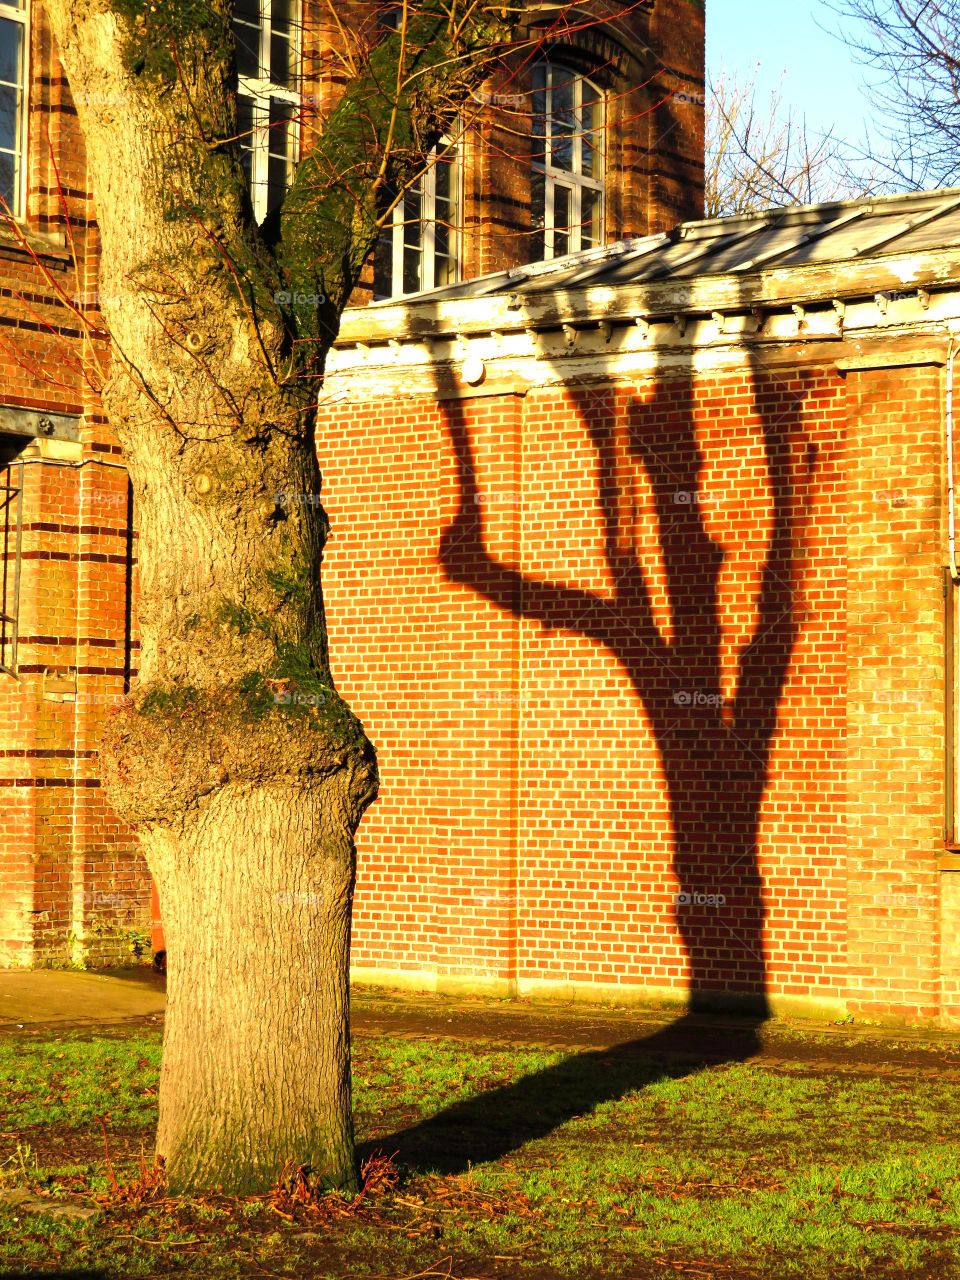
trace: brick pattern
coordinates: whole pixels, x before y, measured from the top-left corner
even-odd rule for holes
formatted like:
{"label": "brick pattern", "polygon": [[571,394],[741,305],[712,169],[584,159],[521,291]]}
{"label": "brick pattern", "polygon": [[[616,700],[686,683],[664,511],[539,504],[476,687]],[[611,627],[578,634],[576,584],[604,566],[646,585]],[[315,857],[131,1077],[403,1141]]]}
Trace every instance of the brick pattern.
{"label": "brick pattern", "polygon": [[[104,717],[136,672],[135,572],[136,542],[118,450],[83,373],[85,320],[97,324],[97,231],[76,113],[40,3],[33,5],[27,244],[0,227],[0,364],[3,404],[82,415],[82,447],[77,457],[33,447],[27,450],[19,682],[0,677],[0,794],[0,879],[4,887],[0,932],[0,963],[115,962],[128,960],[127,937],[145,932],[149,915],[149,881],[133,840],[101,801],[95,755]],[[489,698],[461,711],[455,680],[448,687],[426,661],[419,688],[414,681],[398,696],[419,698],[422,715],[434,726],[431,747],[436,768],[446,769],[449,797],[459,784],[458,734],[477,731],[479,752],[470,767],[487,779],[495,807],[468,812],[437,806],[433,785],[411,790],[397,812],[409,827],[425,802],[434,806],[433,849],[475,847],[476,897],[458,900],[436,887],[446,874],[437,858],[426,882],[419,870],[394,868],[371,892],[371,905],[404,903],[410,925],[434,910],[438,952],[452,968],[464,965],[473,942],[454,943],[451,911],[473,912],[487,937],[481,965],[505,971],[516,963],[501,939],[501,922],[511,918],[516,814],[511,781],[497,780],[502,746],[516,735],[517,711],[503,701],[503,724],[489,724]],[[492,100],[484,118],[464,139],[468,233],[464,241],[464,272],[474,274],[525,260],[529,213],[527,129],[504,129],[503,113]],[[324,8],[307,13],[304,30],[304,138],[308,141],[343,89],[345,67],[336,54],[341,35]],[[507,690],[518,651],[518,623],[505,619],[475,668],[476,682]],[[643,105],[629,119],[616,117],[624,148],[611,168],[610,210],[620,209],[618,192],[636,184],[624,158],[645,146],[646,124]],[[686,145],[691,159],[686,213],[697,210],[702,177],[696,161],[703,120],[694,111]],[[465,600],[455,622],[467,649],[488,623],[483,607]],[[689,29],[683,67],[702,79],[702,20]],[[646,43],[649,13],[640,9],[624,21],[621,37]],[[611,212],[610,237],[647,229],[639,211],[625,220]],[[430,569],[426,560],[404,586],[413,610]],[[369,20],[368,6],[346,2],[338,19]],[[603,71],[620,102],[625,66]],[[436,595],[436,628],[451,626],[445,599]],[[415,967],[425,960],[416,944],[397,963]],[[516,69],[506,70],[503,90],[517,93]],[[437,717],[433,700],[447,698],[449,715]],[[485,915],[490,902],[502,903],[492,925]],[[616,19],[620,6],[605,8],[600,16]],[[399,694],[384,682],[384,696],[395,701]]]}
{"label": "brick pattern", "polygon": [[944,603],[940,565],[941,545],[942,370],[928,367],[858,370],[847,375],[848,412],[859,427],[849,446],[848,592],[850,600],[848,643],[848,827],[850,988],[852,1005],[892,1014],[915,1010],[931,1015],[938,1006],[940,955],[937,854],[943,850],[944,792]]}
{"label": "brick pattern", "polygon": [[[319,444],[333,529],[324,583],[339,681],[380,750],[385,790],[360,827],[355,964],[472,977],[613,982],[647,988],[851,999],[854,1009],[919,1019],[937,1014],[937,853],[942,850],[942,606],[939,595],[939,386],[936,371],[841,375],[830,367],[555,389],[447,403],[353,404],[326,420]],[[908,494],[909,512],[883,499],[891,490]]]}
{"label": "brick pattern", "polygon": [[83,315],[96,324],[97,239],[76,115],[41,6],[35,5],[32,20],[29,190],[23,242],[8,228],[0,228],[0,400],[7,405],[80,415],[80,448],[35,443],[24,450],[24,496],[18,680],[0,675],[0,964],[130,962],[129,937],[148,928],[149,882],[134,840],[101,799],[95,754],[105,713],[135,670],[136,638],[129,591],[135,559],[126,477],[116,446],[83,374]]}
{"label": "brick pattern", "polygon": [[[606,981],[658,990],[845,996],[854,1011],[916,1018],[960,1016],[960,962],[952,914],[958,878],[938,874],[943,841],[943,604],[941,590],[941,373],[933,366],[837,371],[825,367],[685,376],[482,396],[462,402],[402,401],[345,405],[324,419],[318,441],[333,529],[324,576],[339,685],[366,722],[383,762],[383,794],[361,825],[354,953],[358,966],[470,978]],[[27,453],[19,682],[0,678],[0,964],[126,961],[128,935],[148,928],[150,884],[132,838],[101,800],[95,754],[104,718],[136,673],[136,540],[119,451],[81,373],[78,317],[58,292],[95,307],[97,234],[74,111],[39,6],[33,28],[29,250],[0,232],[0,362],[3,403],[83,415],[77,456],[34,445]],[[697,213],[702,183],[702,5],[682,0],[633,12],[630,38],[658,49],[665,94],[631,80],[631,63],[609,62],[608,236],[653,232]],[[525,160],[493,106],[467,141],[468,273],[510,265],[527,230]],[[328,111],[343,82],[319,35],[308,51],[318,83],[308,109]],[[68,219],[77,250],[75,269],[63,241]],[[517,89],[508,67],[498,91]]]}

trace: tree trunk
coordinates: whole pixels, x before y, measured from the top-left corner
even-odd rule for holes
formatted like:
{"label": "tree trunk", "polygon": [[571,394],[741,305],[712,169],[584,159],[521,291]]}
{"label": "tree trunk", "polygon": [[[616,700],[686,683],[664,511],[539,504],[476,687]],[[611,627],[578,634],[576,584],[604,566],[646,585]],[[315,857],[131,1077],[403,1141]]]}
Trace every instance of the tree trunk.
{"label": "tree trunk", "polygon": [[[401,145],[403,174],[414,177],[451,106],[484,78],[484,56],[510,24],[471,4],[469,18],[430,4],[408,48],[393,34],[380,42],[298,170],[278,227],[254,223],[237,134],[233,0],[44,0],[83,129],[100,238],[99,303],[112,340],[109,368],[100,367],[88,343],[89,373],[128,462],[139,526],[141,660],[137,685],[106,727],[100,761],[105,794],[120,816],[139,831],[164,916],[170,1001],[165,1034],[158,1143],[172,1190],[268,1190],[285,1167],[307,1167],[325,1187],[355,1187],[350,1096],[347,973],[356,827],[377,786],[375,756],[361,726],[332,687],[319,573],[326,530],[313,432],[317,390],[340,313],[386,214],[383,147]],[[402,85],[395,103],[384,86]]]}
{"label": "tree trunk", "polygon": [[281,1171],[305,1167],[325,1189],[356,1187],[350,1090],[349,1039],[349,907],[353,884],[352,835],[343,822],[342,774],[335,774],[314,795],[291,786],[243,791],[227,786],[179,831],[156,830],[143,842],[158,882],[170,961],[157,1152],[165,1161],[168,1184],[174,1189],[222,1186],[235,1193],[259,1191],[275,1183]]}
{"label": "tree trunk", "polygon": [[170,1002],[165,1031],[157,1146],[172,1190],[268,1191],[282,1172],[306,1167],[323,1187],[355,1188],[349,1067],[348,964],[355,829],[377,786],[375,759],[362,727],[335,692],[329,670],[319,570],[326,530],[313,437],[317,377],[322,373],[323,346],[300,343],[281,305],[283,279],[250,214],[236,137],[229,0],[191,6],[124,0],[48,0],[48,9],[84,129],[101,238],[100,303],[113,341],[109,368],[90,369],[129,468],[139,531],[141,659],[137,685],[107,725],[99,760],[105,795],[121,817],[138,830],[165,917]]}
{"label": "tree trunk", "polygon": [[144,424],[142,401],[111,381],[107,397],[122,434],[140,516],[142,655],[138,685],[108,723],[101,750],[101,774],[108,798],[121,816],[137,827],[159,893],[166,934],[169,1002],[165,1031],[157,1148],[173,1191],[219,1188],[234,1194],[268,1190],[283,1171],[305,1167],[322,1187],[355,1188],[349,1069],[348,974],[355,829],[377,786],[375,759],[362,727],[335,692],[328,667],[319,570],[325,520],[317,495],[319,477],[309,443],[277,437],[271,445],[183,440]]}

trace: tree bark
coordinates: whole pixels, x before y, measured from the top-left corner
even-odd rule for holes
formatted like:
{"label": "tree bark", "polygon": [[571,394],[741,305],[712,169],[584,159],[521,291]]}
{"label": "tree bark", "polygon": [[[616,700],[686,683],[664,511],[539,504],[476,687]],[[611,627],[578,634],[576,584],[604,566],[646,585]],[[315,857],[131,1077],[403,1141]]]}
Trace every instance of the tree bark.
{"label": "tree bark", "polygon": [[350,899],[353,885],[352,833],[342,817],[349,807],[339,772],[313,793],[285,787],[240,792],[225,786],[181,831],[155,830],[143,842],[159,887],[169,956],[168,995],[161,1080],[161,1114],[156,1149],[165,1162],[168,1184],[175,1188],[226,1187],[232,1192],[259,1191],[274,1184],[282,1171],[305,1167],[321,1187],[347,1189],[356,1186],[350,1091],[348,967]]}
{"label": "tree bark", "polygon": [[138,829],[164,914],[170,999],[165,1032],[158,1141],[171,1190],[269,1190],[283,1169],[307,1167],[323,1187],[356,1186],[351,1125],[347,978],[355,828],[377,790],[376,758],[361,726],[333,689],[319,576],[326,531],[314,441],[316,393],[343,308],[386,214],[391,184],[419,173],[446,117],[487,72],[484,56],[516,19],[473,4],[425,3],[409,28],[374,41],[314,149],[301,162],[280,216],[255,225],[237,142],[232,0],[45,0],[80,118],[101,239],[99,304],[113,343],[109,370],[90,371],[127,462],[139,518],[141,663],[137,685],[107,726],[99,762],[106,795],[120,816]]}
{"label": "tree bark", "polygon": [[[141,665],[137,685],[107,726],[100,756],[106,797],[137,830],[158,888],[167,937],[169,1006],[165,1028],[157,1146],[171,1190],[268,1191],[284,1169],[306,1168],[322,1187],[356,1188],[350,1093],[348,997],[349,936],[356,827],[377,786],[375,758],[362,727],[335,692],[329,669],[319,570],[327,525],[313,440],[315,380],[323,351],[297,352],[291,323],[276,302],[283,281],[250,215],[233,127],[228,0],[190,6],[140,5],[134,0],[49,0],[49,12],[84,130],[101,235],[100,305],[112,336],[114,356],[98,390],[129,467],[139,520]],[[165,46],[143,23],[167,12],[181,26],[192,13],[202,29],[178,28]],[[161,56],[167,46],[175,53],[173,75]]]}

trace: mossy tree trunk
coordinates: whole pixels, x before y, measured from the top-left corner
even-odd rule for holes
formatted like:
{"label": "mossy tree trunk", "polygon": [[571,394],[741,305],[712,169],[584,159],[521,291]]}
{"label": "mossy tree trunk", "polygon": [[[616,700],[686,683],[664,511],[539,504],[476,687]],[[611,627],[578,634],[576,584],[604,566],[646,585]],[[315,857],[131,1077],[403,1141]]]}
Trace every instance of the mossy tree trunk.
{"label": "mossy tree trunk", "polygon": [[[316,390],[341,309],[377,234],[385,137],[404,142],[394,166],[411,168],[435,135],[448,94],[465,89],[463,29],[444,49],[445,20],[429,14],[433,35],[420,46],[442,70],[422,77],[401,112],[383,97],[384,58],[400,56],[388,39],[332,118],[314,154],[302,163],[273,243],[254,223],[236,145],[233,55],[228,0],[48,0],[47,6],[83,128],[101,238],[100,303],[115,351],[100,394],[126,455],[139,515],[141,664],[137,687],[108,727],[101,755],[102,776],[111,804],[137,829],[160,896],[168,947],[169,1003],[165,1030],[158,1145],[173,1190],[257,1191],[270,1187],[284,1167],[307,1167],[324,1187],[356,1187],[351,1120],[347,981],[355,828],[378,786],[374,750],[330,678],[319,571],[326,529],[313,439]],[[476,49],[488,46],[494,31],[470,27]],[[290,294],[313,296],[313,305],[290,306]]]}

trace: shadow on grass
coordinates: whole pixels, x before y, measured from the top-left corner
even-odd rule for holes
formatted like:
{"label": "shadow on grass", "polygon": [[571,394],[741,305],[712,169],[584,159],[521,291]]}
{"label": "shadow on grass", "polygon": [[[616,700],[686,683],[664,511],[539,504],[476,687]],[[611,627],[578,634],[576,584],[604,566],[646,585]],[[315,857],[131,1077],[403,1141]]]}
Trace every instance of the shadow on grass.
{"label": "shadow on grass", "polygon": [[399,1164],[415,1172],[463,1173],[473,1164],[498,1160],[534,1140],[544,1138],[569,1121],[590,1115],[596,1108],[656,1082],[690,1076],[711,1065],[747,1061],[762,1049],[760,1031],[766,1015],[739,1018],[723,1025],[691,1012],[654,1034],[598,1050],[572,1055],[555,1065],[453,1105],[423,1121],[378,1140],[364,1144],[361,1156],[377,1150],[389,1155],[396,1151]]}
{"label": "shadow on grass", "polygon": [[0,1280],[37,1280],[37,1277],[42,1277],[46,1280],[108,1280],[107,1273],[102,1271],[59,1271],[37,1270],[28,1272],[0,1272]]}

